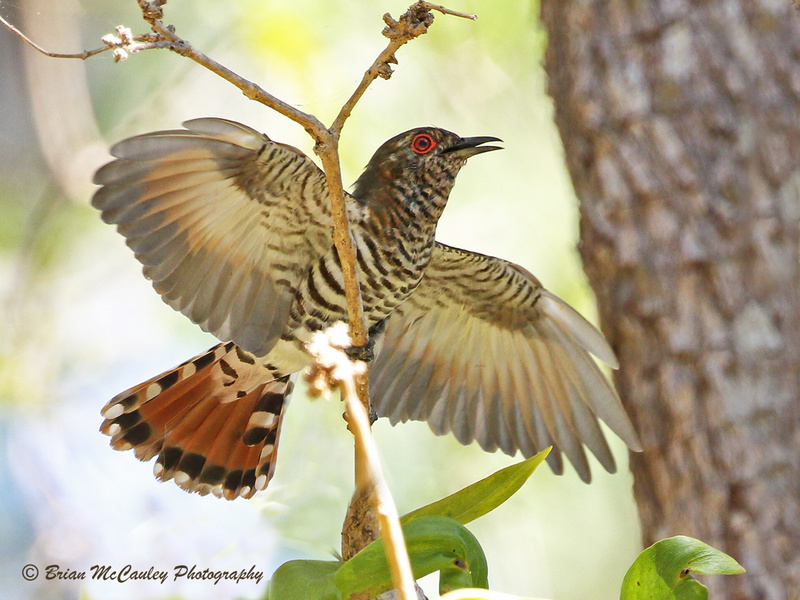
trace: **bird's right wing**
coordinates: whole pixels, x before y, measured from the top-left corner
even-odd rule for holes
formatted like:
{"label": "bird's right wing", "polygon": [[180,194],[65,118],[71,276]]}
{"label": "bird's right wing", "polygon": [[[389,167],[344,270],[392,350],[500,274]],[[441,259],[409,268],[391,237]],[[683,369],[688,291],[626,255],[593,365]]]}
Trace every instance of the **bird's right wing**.
{"label": "bird's right wing", "polygon": [[305,155],[291,146],[271,141],[267,136],[243,125],[222,119],[206,118],[184,122],[185,129],[150,133],[126,139],[110,149],[116,159],[98,170],[94,182],[101,185],[91,203],[100,210],[104,221],[115,225],[144,267],[144,273],[165,302],[223,341],[232,340],[245,350],[264,356],[281,335],[294,294],[308,264],[332,247],[332,222],[324,173]]}
{"label": "bird's right wing", "polygon": [[591,478],[583,444],[587,445],[609,472],[614,470],[614,461],[597,420],[603,419],[632,449],[639,449],[639,442],[614,389],[589,354],[616,368],[616,359],[601,333],[569,306],[547,290],[528,272],[510,262],[438,244],[417,290],[388,318],[381,348],[372,367],[370,382],[371,399],[378,416],[387,416],[392,423],[408,420],[426,420],[437,435],[451,431],[462,444],[476,439],[485,450],[501,449],[512,456],[519,449],[527,458],[550,444],[556,446],[548,460],[557,472],[561,469],[559,450],[565,453],[585,481]]}

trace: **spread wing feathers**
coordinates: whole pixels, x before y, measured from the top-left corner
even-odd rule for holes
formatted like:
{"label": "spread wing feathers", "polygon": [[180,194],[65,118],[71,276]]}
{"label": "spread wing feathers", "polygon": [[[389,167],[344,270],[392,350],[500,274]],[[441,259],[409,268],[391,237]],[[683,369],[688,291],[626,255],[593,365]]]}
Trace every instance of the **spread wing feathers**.
{"label": "spread wing feathers", "polygon": [[616,368],[617,360],[601,333],[564,302],[546,290],[528,271],[506,261],[437,244],[431,261],[419,286],[388,320],[382,346],[371,371],[371,394],[376,412],[392,421],[426,420],[437,435],[451,431],[462,444],[476,440],[487,451],[499,449],[513,456],[519,449],[526,458],[553,444],[550,462],[555,472],[561,472],[560,450],[565,453],[585,482],[591,480],[584,443],[610,473],[615,470],[614,460],[597,420],[602,419],[634,450],[640,445],[615,391],[590,354]]}
{"label": "spread wing feathers", "polygon": [[111,446],[118,450],[133,449],[136,457],[145,462],[157,456],[153,474],[162,481],[174,480],[184,490],[205,495],[209,493],[231,500],[239,496],[247,498],[265,488],[274,471],[283,408],[292,388],[289,376],[281,376],[260,363],[257,358],[230,343],[221,344],[173,369],[121,393],[107,403],[102,412],[104,420],[100,430],[111,437]]}
{"label": "spread wing feathers", "polygon": [[96,172],[95,183],[102,185],[91,201],[106,222],[115,224],[144,267],[144,272],[165,302],[222,340],[232,340],[245,350],[264,356],[280,336],[292,298],[306,265],[330,248],[332,223],[324,174],[309,158],[293,147],[275,142],[244,125],[214,117],[184,122],[186,129],[150,133],[124,140],[110,149],[116,159]]}

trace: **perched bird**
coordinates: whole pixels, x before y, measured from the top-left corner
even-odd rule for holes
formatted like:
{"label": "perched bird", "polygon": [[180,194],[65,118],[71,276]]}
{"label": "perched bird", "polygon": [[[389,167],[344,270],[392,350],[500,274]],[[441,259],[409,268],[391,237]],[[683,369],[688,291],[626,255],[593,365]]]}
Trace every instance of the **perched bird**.
{"label": "perched bird", "polygon": [[[126,139],[110,149],[116,159],[96,172],[97,191],[92,202],[107,223],[115,224],[164,301],[224,343],[116,396],[102,410],[102,430],[117,450],[133,449],[139,460],[156,458],[155,477],[174,481],[185,490],[232,499],[264,489],[273,474],[282,415],[292,388],[290,376],[311,364],[303,346],[314,332],[347,318],[341,267],[332,239],[332,222],[325,175],[307,156],[244,125],[214,117],[186,121],[185,129],[155,132]],[[562,471],[561,450],[585,481],[591,479],[584,443],[610,472],[616,465],[597,420],[603,419],[633,450],[640,445],[615,391],[589,354],[616,368],[616,357],[600,333],[567,304],[543,288],[533,275],[513,263],[436,243],[434,232],[458,173],[470,157],[496,149],[494,136],[462,138],[444,129],[422,127],[399,134],[379,147],[345,201],[356,249],[365,317],[378,352],[371,368],[370,394],[375,412],[393,422],[425,419],[436,434],[452,432],[463,445],[475,440],[486,450],[529,456],[553,444],[550,462],[556,473]]]}

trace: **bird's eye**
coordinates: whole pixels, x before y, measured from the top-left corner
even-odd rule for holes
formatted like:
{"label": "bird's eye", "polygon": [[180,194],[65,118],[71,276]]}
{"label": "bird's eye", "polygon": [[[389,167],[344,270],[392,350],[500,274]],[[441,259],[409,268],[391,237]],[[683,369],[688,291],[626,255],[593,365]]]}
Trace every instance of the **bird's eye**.
{"label": "bird's eye", "polygon": [[419,133],[412,139],[411,146],[412,150],[418,154],[425,154],[431,151],[437,144],[435,140],[428,134],[424,133]]}

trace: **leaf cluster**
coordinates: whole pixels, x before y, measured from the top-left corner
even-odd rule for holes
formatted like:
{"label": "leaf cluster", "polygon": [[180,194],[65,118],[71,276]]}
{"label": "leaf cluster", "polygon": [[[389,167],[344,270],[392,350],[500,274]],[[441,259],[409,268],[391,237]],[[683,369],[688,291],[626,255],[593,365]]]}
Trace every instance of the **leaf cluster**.
{"label": "leaf cluster", "polygon": [[[448,600],[512,600],[513,597],[488,590],[488,567],[486,557],[477,539],[464,525],[497,508],[518,490],[547,456],[548,449],[531,458],[501,470],[449,496],[403,516],[401,522],[414,577],[418,579],[434,572],[439,572],[439,593]],[[745,571],[734,559],[698,540],[683,535],[662,540],[643,551],[631,566],[622,583],[620,600],[707,600],[709,590],[691,575],[738,574]],[[390,569],[382,539],[378,539],[347,561],[296,560],[287,562],[275,571],[264,600],[358,600],[372,598],[393,588]]]}
{"label": "leaf cluster", "polygon": [[[418,509],[400,518],[414,578],[418,579],[434,572],[440,572],[440,594],[460,589],[488,588],[488,568],[485,555],[477,539],[464,525],[486,514],[507,500],[520,488],[549,453],[549,448],[531,458],[501,470],[443,499]],[[287,562],[275,571],[267,592],[266,600],[345,600],[374,597],[393,588],[392,579],[382,539],[377,539],[346,562],[299,560]]]}

